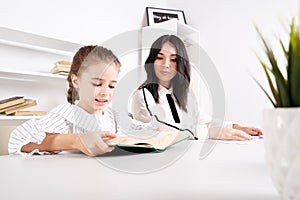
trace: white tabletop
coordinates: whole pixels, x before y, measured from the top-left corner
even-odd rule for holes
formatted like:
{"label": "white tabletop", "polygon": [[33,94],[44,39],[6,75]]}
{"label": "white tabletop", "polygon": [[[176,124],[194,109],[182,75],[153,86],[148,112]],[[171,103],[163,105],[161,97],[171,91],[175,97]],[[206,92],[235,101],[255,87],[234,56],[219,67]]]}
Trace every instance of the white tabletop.
{"label": "white tabletop", "polygon": [[184,141],[173,146],[162,153],[130,154],[117,150],[104,156],[93,158],[88,157],[80,153],[64,153],[56,155],[50,155],[26,157],[18,156],[0,156],[0,199],[8,200],[13,199],[47,199],[51,200],[66,199],[78,200],[99,199],[176,199],[184,199],[191,200],[195,199],[214,200],[275,200],[280,198],[271,181],[264,157],[264,150],[263,141],[255,141],[249,144],[217,143],[205,158],[199,160],[200,152],[211,147],[211,142],[192,141]]}

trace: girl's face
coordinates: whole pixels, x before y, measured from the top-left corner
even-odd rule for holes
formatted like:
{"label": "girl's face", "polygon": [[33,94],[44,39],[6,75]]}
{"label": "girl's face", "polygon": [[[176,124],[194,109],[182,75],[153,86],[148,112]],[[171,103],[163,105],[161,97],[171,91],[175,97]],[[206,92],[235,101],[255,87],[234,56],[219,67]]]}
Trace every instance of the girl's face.
{"label": "girl's face", "polygon": [[168,42],[164,44],[163,45],[154,62],[154,67],[155,75],[157,76],[159,84],[169,89],[171,80],[173,79],[177,72],[177,53],[175,48],[174,45],[169,42]]}
{"label": "girl's face", "polygon": [[109,65],[93,65],[89,66],[82,72],[80,76],[77,77],[75,74],[72,79],[74,87],[77,87],[79,97],[79,101],[77,105],[91,114],[102,114],[105,107],[111,102],[113,94],[117,81],[119,71],[119,67],[114,62]]}

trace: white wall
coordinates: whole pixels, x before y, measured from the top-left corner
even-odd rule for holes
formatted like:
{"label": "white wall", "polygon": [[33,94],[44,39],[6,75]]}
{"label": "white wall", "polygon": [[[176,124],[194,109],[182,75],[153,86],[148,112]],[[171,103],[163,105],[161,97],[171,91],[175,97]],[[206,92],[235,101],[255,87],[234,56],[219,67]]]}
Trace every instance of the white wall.
{"label": "white wall", "polygon": [[[128,31],[139,29],[146,25],[146,7],[151,6],[164,7],[166,1],[156,0],[132,0],[128,1],[114,0],[107,1],[91,0],[79,0],[75,1],[71,0],[25,0],[0,0],[0,26],[37,34],[73,42],[86,45],[93,44],[100,44],[113,37]],[[131,54],[120,59],[123,64],[123,72],[125,73],[127,67],[136,67],[138,64],[138,58],[136,53],[135,57]],[[21,68],[21,70],[36,70],[36,67],[32,67],[28,62],[23,62],[23,67],[13,59],[7,57],[7,58],[12,64],[14,68]],[[49,72],[53,63],[41,63],[39,70]],[[3,61],[1,64],[8,63]]]}
{"label": "white wall", "polygon": [[225,90],[227,110],[226,115],[228,120],[260,126],[263,109],[272,107],[268,100],[253,80],[250,75],[254,76],[262,83],[267,86],[266,80],[255,53],[262,55],[262,46],[253,25],[254,21],[258,25],[262,32],[269,38],[275,35],[284,36],[284,32],[282,26],[282,21],[290,19],[291,15],[296,13],[298,7],[297,0],[201,0],[195,1],[191,0],[179,1],[174,1],[168,0],[167,5],[172,8],[181,9],[185,11],[187,23],[200,31],[200,41],[201,45],[211,58],[215,64],[221,76]]}
{"label": "white wall", "polygon": [[0,5],[0,25],[35,33],[68,40],[84,44],[88,44],[101,43],[113,36],[129,30],[141,28],[146,21],[145,14],[145,6],[165,6],[165,1],[157,0],[132,0],[128,1],[114,0],[107,1],[91,0],[79,0],[75,1],[71,0],[25,0],[1,0]]}
{"label": "white wall", "polygon": [[[107,1],[93,0],[33,0],[0,0],[0,26],[45,36],[77,43],[84,45],[97,44],[101,44],[113,37],[126,32],[139,29],[146,25],[146,7],[151,6],[164,7],[166,1],[156,0],[132,0],[128,1],[114,0]],[[41,110],[48,110],[59,103],[65,102],[65,88],[60,85],[56,85],[57,81],[45,81],[39,84],[35,82],[29,81],[29,82],[10,80],[0,77],[0,99],[10,97],[16,95],[23,95],[27,98],[37,99],[39,105],[32,109]],[[32,49],[22,48],[0,43],[0,70],[7,70],[33,72],[49,72],[56,61],[64,59],[71,59],[71,57],[37,51]],[[137,50],[120,57],[122,67],[120,77],[124,75],[130,70],[137,67],[139,63],[139,52]],[[125,41],[121,41],[116,48],[124,46]],[[54,83],[51,87],[48,85]]]}
{"label": "white wall", "polygon": [[[200,0],[196,1],[190,0],[180,1],[162,0],[133,0],[129,1],[113,0],[109,1],[89,0],[51,0],[46,1],[34,0],[1,0],[0,5],[0,26],[10,27],[16,29],[71,41],[83,44],[98,44],[112,37],[124,32],[140,28],[146,23],[145,12],[145,6],[184,9],[188,24],[200,30],[201,45],[212,59],[219,71],[225,88],[227,104],[227,119],[247,124],[260,125],[262,109],[272,107],[267,99],[251,78],[250,73],[258,78],[261,82],[265,83],[265,78],[254,52],[261,52],[261,44],[253,27],[253,22],[257,23],[263,32],[270,36],[281,28],[278,20],[285,16],[289,17],[297,9],[296,0]],[[122,58],[123,70],[130,66],[134,66],[138,64],[136,55],[129,55]]]}

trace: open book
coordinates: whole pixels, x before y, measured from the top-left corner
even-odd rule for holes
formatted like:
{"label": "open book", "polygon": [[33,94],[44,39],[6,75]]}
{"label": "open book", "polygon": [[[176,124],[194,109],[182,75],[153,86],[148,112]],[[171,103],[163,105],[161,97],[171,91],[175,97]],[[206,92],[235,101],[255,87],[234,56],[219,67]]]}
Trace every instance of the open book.
{"label": "open book", "polygon": [[106,140],[106,143],[110,146],[120,147],[121,148],[127,150],[131,152],[135,152],[139,153],[156,151],[159,152],[163,151],[172,145],[173,145],[188,138],[189,136],[188,134],[181,132],[160,132],[159,134],[151,137],[145,138],[141,138],[130,136],[119,136],[115,138]]}

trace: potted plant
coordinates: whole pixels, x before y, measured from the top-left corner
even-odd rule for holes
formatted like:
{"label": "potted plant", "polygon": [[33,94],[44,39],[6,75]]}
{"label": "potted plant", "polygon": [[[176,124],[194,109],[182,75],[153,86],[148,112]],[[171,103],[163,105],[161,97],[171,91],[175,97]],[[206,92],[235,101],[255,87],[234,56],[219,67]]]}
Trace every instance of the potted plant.
{"label": "potted plant", "polygon": [[[268,63],[259,58],[260,63],[264,71],[268,81],[270,90],[272,94],[270,96],[268,93],[260,83],[256,80],[259,86],[267,96],[275,108],[273,109],[264,110],[263,115],[263,121],[262,125],[265,137],[265,155],[273,182],[283,199],[300,199],[300,11],[297,16],[293,18],[290,24],[290,29],[288,45],[286,47],[281,39],[278,41],[281,47],[286,62],[285,66],[280,66],[270,45],[256,26],[256,29],[263,43],[268,60]],[[286,69],[286,73],[283,73],[282,69]]]}

